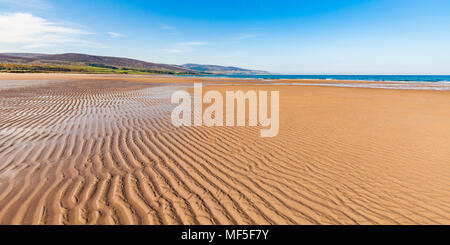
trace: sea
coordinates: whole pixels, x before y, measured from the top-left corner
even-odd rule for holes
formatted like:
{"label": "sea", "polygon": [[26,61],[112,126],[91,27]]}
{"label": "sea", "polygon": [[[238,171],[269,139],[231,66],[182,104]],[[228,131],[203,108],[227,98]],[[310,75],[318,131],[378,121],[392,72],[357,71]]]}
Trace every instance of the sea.
{"label": "sea", "polygon": [[[244,82],[248,79],[255,80],[261,80],[260,84],[252,84],[255,85],[266,85],[272,82],[279,86],[285,85],[312,86],[352,87],[368,88],[389,89],[424,90],[433,90],[450,91],[450,75],[200,75],[193,75],[196,77],[209,77],[232,78],[243,79],[238,82]],[[278,79],[296,79],[300,82],[281,83],[275,81]],[[335,83],[332,80],[363,81],[360,83],[343,82]],[[320,80],[320,82],[309,83],[301,80]],[[368,81],[375,81],[379,83],[371,83]],[[231,83],[228,85],[239,85],[237,84]],[[367,80],[367,84],[363,82]]]}
{"label": "sea", "polygon": [[231,78],[254,79],[268,80],[281,79],[293,79],[308,80],[312,79],[323,80],[341,80],[364,81],[387,81],[420,82],[450,82],[450,75],[201,75],[203,76],[193,75],[200,77],[220,77]]}

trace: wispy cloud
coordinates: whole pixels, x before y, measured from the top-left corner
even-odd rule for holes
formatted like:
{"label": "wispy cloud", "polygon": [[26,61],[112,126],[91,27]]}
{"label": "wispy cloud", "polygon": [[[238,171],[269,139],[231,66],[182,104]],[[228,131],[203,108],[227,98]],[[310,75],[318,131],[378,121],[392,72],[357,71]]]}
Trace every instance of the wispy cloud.
{"label": "wispy cloud", "polygon": [[195,51],[195,47],[205,46],[207,45],[211,45],[214,43],[209,42],[191,41],[189,42],[183,42],[177,43],[172,45],[172,47],[167,49],[163,49],[163,51],[170,53],[178,53],[191,52]]}
{"label": "wispy cloud", "polygon": [[180,43],[177,45],[182,46],[200,46],[209,45],[212,43],[206,42],[184,42]]}
{"label": "wispy cloud", "polygon": [[162,51],[166,51],[168,53],[181,53],[185,52],[185,50],[177,49],[165,49]]}
{"label": "wispy cloud", "polygon": [[262,34],[252,33],[243,33],[238,35],[237,35],[231,38],[232,40],[236,40],[236,41],[248,39],[260,36],[262,36]]}
{"label": "wispy cloud", "polygon": [[123,37],[123,34],[121,34],[114,32],[108,32],[108,35],[112,38]]}
{"label": "wispy cloud", "polygon": [[12,13],[10,14],[0,14],[0,43],[6,43],[21,44],[25,48],[33,48],[46,46],[65,45],[90,45],[93,44],[80,38],[80,37],[91,33],[82,30],[65,26],[61,24],[54,23],[47,20],[28,13]]}
{"label": "wispy cloud", "polygon": [[160,24],[161,29],[167,30],[171,30],[176,29],[174,27],[166,24]]}

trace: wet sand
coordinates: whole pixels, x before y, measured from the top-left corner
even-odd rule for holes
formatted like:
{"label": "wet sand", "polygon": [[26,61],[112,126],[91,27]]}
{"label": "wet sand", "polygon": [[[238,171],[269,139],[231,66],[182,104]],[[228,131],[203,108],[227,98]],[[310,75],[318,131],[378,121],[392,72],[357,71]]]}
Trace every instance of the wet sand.
{"label": "wet sand", "polygon": [[[238,80],[203,78],[176,78],[168,76],[128,76],[49,74],[0,74],[0,224],[450,224],[450,126],[450,91],[402,90],[318,86],[270,85],[225,85]],[[259,127],[173,127],[169,115],[175,105],[170,104],[170,94],[177,89],[189,89],[192,82],[217,83],[204,90],[280,90],[280,133],[274,138],[259,138]],[[15,86],[12,80],[20,80]]]}

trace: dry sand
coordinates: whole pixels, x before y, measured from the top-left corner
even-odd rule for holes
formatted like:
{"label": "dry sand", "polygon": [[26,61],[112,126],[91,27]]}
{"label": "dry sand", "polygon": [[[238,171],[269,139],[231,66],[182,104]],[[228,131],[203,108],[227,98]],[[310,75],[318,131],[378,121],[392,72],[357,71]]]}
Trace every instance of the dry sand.
{"label": "dry sand", "polygon": [[[34,74],[0,74],[0,224],[450,224],[450,109],[450,92],[306,86],[211,86],[206,88],[219,90],[256,89],[280,91],[280,134],[273,138],[260,138],[258,127],[173,127],[170,120],[171,105],[169,99],[171,92],[193,81],[227,82],[231,79],[174,78],[165,76],[137,76]],[[13,87],[10,80],[28,80]]]}

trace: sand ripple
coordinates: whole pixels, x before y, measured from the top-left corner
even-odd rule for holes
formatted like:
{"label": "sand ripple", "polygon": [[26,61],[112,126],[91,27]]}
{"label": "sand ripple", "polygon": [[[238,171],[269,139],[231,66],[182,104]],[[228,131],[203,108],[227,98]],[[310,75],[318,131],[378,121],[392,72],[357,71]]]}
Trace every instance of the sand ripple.
{"label": "sand ripple", "polygon": [[[259,139],[259,129],[246,127],[224,128],[174,128],[170,122],[170,112],[173,107],[168,100],[171,91],[178,89],[179,85],[163,86],[115,81],[72,81],[35,87],[12,88],[0,91],[0,224],[383,224],[450,223],[449,172],[440,155],[430,148],[396,144],[403,141],[390,142],[375,135],[362,134],[351,139],[343,137],[349,132],[335,133],[343,129],[334,129],[323,123],[316,125],[314,116],[305,114],[310,118],[302,123],[289,120],[281,126],[280,136],[272,139]],[[426,150],[423,154],[408,153],[413,149]],[[306,99],[298,101],[299,105],[310,106]],[[387,143],[380,147],[379,141]],[[426,168],[420,163],[428,163]]]}

